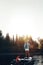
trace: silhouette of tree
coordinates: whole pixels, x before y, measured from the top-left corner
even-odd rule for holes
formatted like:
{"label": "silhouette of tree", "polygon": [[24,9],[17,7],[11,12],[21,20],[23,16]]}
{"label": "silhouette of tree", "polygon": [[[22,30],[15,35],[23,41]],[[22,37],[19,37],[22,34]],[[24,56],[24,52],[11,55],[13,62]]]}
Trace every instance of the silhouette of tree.
{"label": "silhouette of tree", "polygon": [[43,49],[43,39],[40,39],[41,49]]}
{"label": "silhouette of tree", "polygon": [[2,35],[2,31],[0,29],[0,38]]}
{"label": "silhouette of tree", "polygon": [[6,35],[6,40],[10,41],[10,37],[8,32]]}
{"label": "silhouette of tree", "polygon": [[14,34],[13,36],[13,40],[12,41],[14,46]]}

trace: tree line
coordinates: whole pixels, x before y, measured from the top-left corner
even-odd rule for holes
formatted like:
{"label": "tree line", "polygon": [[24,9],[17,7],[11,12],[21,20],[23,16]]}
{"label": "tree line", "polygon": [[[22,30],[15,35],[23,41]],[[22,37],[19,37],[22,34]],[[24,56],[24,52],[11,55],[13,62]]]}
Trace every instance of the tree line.
{"label": "tree line", "polygon": [[[4,37],[1,30],[0,31],[0,53],[15,53],[20,52],[24,52],[24,46],[25,41],[22,36],[21,38],[20,36],[19,40],[16,36],[16,40],[14,39],[14,35],[12,40],[7,32],[6,37]],[[33,50],[31,51],[39,49],[39,45],[41,50],[42,48],[43,50],[43,39],[41,39],[39,40],[40,44],[37,43],[39,42],[34,41],[32,38],[31,36],[29,39],[30,46],[30,50]]]}

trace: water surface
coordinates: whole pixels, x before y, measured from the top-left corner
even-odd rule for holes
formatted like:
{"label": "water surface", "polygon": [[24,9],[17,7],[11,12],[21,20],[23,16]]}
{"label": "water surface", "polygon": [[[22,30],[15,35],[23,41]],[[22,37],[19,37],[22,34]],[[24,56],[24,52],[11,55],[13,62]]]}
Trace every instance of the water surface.
{"label": "water surface", "polygon": [[34,65],[43,65],[43,56],[39,55],[41,56],[35,56],[33,57],[37,60],[34,62]]}

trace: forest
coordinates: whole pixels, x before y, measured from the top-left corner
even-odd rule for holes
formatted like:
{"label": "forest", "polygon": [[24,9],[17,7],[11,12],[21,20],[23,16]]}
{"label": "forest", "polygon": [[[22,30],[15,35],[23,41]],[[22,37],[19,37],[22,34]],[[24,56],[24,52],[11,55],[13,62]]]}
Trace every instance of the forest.
{"label": "forest", "polygon": [[10,38],[9,33],[6,34],[6,37],[4,37],[2,31],[0,29],[0,53],[24,53],[24,44],[26,39],[28,39],[30,44],[30,50],[31,52],[35,52],[41,50],[42,52],[43,48],[43,39],[41,39],[39,40],[40,44],[36,41],[33,40],[31,36],[30,37],[26,36],[25,40],[24,37],[24,36],[18,38],[18,35],[16,35],[16,40],[13,35],[13,38]]}

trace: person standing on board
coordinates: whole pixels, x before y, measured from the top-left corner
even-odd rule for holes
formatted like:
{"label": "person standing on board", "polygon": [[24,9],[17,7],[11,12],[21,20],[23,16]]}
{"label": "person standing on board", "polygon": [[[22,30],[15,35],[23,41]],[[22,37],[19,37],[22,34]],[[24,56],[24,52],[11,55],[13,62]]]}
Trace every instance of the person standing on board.
{"label": "person standing on board", "polygon": [[27,57],[31,56],[30,55],[29,48],[30,50],[30,44],[27,40],[24,44],[24,48],[26,56]]}

